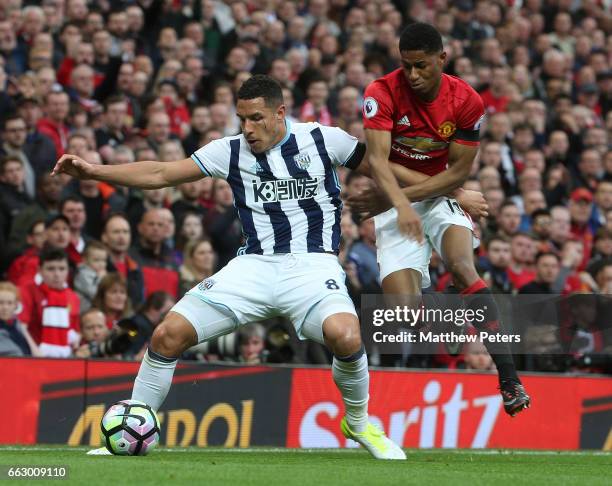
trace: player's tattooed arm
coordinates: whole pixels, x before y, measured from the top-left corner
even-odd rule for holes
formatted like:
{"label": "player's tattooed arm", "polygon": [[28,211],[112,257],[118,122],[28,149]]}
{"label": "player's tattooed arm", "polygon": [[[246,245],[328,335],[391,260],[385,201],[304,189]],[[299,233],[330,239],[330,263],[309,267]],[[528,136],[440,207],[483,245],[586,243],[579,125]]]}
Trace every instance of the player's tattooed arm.
{"label": "player's tattooed arm", "polygon": [[145,189],[153,189],[176,185],[186,182],[191,182],[202,178],[203,174],[195,162],[190,158],[169,162],[143,161],[119,165],[106,165],[92,164],[77,156],[69,154],[65,154],[58,160],[51,174],[56,175],[63,173],[67,174],[78,179],[91,179],[114,184]]}

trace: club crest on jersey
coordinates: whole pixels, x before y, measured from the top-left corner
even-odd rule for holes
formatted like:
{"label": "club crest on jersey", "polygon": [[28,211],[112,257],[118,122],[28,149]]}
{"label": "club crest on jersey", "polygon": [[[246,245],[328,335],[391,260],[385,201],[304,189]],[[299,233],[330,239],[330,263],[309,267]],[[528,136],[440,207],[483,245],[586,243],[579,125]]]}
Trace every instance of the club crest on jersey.
{"label": "club crest on jersey", "polygon": [[212,288],[215,283],[215,280],[211,278],[207,278],[198,284],[198,289],[201,291],[210,290],[208,289]]}
{"label": "club crest on jersey", "polygon": [[301,154],[299,153],[293,157],[293,159],[295,163],[300,169],[305,170],[310,166],[311,162],[310,155],[308,154]]}
{"label": "club crest on jersey", "polygon": [[371,118],[377,114],[378,109],[378,105],[377,101],[373,98],[371,97],[367,97],[364,101],[363,109],[364,115],[367,118]]}
{"label": "club crest on jersey", "polygon": [[456,129],[456,128],[455,124],[450,121],[445,121],[440,125],[438,129],[438,133],[444,138],[447,138],[451,136],[455,133]]}

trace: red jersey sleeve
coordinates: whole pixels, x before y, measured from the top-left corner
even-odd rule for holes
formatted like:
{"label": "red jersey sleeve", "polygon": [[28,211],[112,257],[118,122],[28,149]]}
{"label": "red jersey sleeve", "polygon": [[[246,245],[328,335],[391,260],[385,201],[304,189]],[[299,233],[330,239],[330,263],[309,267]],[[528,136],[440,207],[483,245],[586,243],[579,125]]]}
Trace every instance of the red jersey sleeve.
{"label": "red jersey sleeve", "polygon": [[390,92],[387,86],[379,80],[370,84],[366,89],[364,94],[363,113],[363,124],[365,129],[370,129],[388,131],[392,131],[394,126],[393,113],[393,100]]}
{"label": "red jersey sleeve", "polygon": [[32,297],[29,286],[19,286],[20,293],[21,311],[17,317],[22,322],[26,324],[31,331],[31,327],[33,319],[33,304]]}
{"label": "red jersey sleeve", "polygon": [[479,144],[480,134],[480,128],[484,120],[485,114],[484,104],[480,96],[473,89],[466,89],[466,97],[462,104],[457,109],[458,114],[457,119],[457,129],[452,140],[460,144],[475,146]]}

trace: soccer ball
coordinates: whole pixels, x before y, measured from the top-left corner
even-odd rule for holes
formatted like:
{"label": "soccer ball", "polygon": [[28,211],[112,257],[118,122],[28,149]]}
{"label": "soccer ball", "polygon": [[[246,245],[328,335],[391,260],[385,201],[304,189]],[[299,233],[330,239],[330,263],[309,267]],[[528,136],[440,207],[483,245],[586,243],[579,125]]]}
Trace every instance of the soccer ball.
{"label": "soccer ball", "polygon": [[101,438],[109,452],[115,455],[145,455],[155,447],[159,440],[160,431],[159,420],[155,412],[145,403],[134,400],[121,400],[110,407],[101,420]]}

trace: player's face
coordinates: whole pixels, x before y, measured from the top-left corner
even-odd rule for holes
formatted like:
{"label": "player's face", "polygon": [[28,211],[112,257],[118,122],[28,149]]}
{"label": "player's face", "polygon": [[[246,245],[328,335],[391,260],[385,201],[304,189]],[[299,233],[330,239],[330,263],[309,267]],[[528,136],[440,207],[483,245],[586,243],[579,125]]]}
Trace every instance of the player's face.
{"label": "player's face", "polygon": [[253,153],[261,153],[266,151],[282,140],[285,134],[285,106],[282,104],[274,108],[267,105],[262,97],[251,99],[239,99],[237,103],[237,115],[239,118],[242,132]]}
{"label": "player's face", "polygon": [[400,51],[402,66],[406,78],[412,89],[418,97],[430,101],[436,96],[441,79],[442,70],[447,56],[445,52],[437,53],[427,53],[421,50],[414,51]]}

